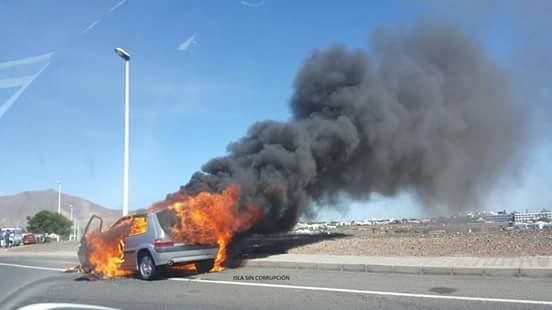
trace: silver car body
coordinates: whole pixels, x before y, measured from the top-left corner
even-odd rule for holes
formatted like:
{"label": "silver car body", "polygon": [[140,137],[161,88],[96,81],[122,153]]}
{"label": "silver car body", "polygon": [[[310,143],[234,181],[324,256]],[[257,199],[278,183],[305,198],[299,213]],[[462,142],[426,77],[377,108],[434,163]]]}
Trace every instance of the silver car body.
{"label": "silver car body", "polygon": [[[212,260],[216,258],[218,251],[218,246],[194,245],[189,245],[182,243],[172,243],[172,239],[170,235],[170,227],[166,224],[164,229],[159,220],[158,213],[149,213],[145,214],[138,214],[120,218],[114,225],[129,218],[144,217],[147,219],[147,228],[145,232],[128,236],[125,241],[124,258],[123,269],[137,271],[138,269],[138,259],[142,254],[149,253],[153,260],[156,266],[160,266]],[[88,232],[88,228],[94,219],[100,220],[100,231],[103,220],[96,216],[92,216],[87,226],[85,234]],[[155,247],[155,241],[157,240],[164,242],[169,242],[169,246]],[[79,248],[79,256],[82,264],[83,254]]]}
{"label": "silver car body", "polygon": [[218,250],[218,246],[192,245],[188,245],[181,243],[176,243],[172,246],[157,248],[154,247],[154,240],[172,241],[171,236],[164,230],[159,221],[156,213],[144,215],[136,215],[139,216],[147,216],[147,229],[145,233],[127,237],[124,251],[125,261],[123,268],[137,270],[138,257],[144,251],[148,251],[157,266],[186,263],[212,259],[216,258]]}

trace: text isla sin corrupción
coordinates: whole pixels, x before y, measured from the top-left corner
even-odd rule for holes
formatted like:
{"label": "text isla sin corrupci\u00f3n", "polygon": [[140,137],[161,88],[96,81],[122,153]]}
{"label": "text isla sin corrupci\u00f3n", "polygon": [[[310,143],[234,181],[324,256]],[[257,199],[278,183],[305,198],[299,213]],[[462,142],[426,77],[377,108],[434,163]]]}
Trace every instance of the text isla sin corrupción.
{"label": "text isla sin corrupci\u00f3n", "polygon": [[234,277],[233,275],[233,280],[238,281],[259,281],[284,280],[290,280],[290,276],[288,275],[235,275]]}

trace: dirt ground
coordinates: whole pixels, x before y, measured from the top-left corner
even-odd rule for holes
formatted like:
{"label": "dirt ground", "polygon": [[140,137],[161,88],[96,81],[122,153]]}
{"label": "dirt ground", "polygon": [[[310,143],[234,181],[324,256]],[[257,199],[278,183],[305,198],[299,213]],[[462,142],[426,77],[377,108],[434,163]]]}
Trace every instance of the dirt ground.
{"label": "dirt ground", "polygon": [[375,256],[511,256],[535,256],[552,255],[552,230],[516,230],[489,224],[465,224],[431,225],[416,224],[408,225],[351,226],[347,228],[338,229],[338,232],[346,234],[344,238],[329,239],[296,247],[288,250],[288,253],[305,254],[358,255]]}
{"label": "dirt ground", "polygon": [[[385,256],[502,256],[506,257],[523,256],[552,256],[552,230],[516,230],[492,224],[414,224],[408,225],[397,224],[393,225],[355,226],[338,227],[334,234],[306,235],[285,234],[279,237],[273,237],[261,236],[253,242],[245,242],[240,249],[253,255],[262,254],[266,255],[284,253],[309,254]],[[12,248],[7,251],[26,251],[41,252],[64,251],[76,251],[79,242],[71,241],[69,242],[57,242]]]}

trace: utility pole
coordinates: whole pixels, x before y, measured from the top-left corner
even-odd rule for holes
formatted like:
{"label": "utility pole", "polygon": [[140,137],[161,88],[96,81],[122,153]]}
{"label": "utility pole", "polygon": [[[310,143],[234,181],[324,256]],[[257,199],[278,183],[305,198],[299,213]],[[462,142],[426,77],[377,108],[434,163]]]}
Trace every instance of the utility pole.
{"label": "utility pole", "polygon": [[[73,214],[73,205],[71,204],[69,205],[70,211],[70,220],[72,224],[72,228],[73,228],[72,230],[74,230]],[[71,236],[70,239],[71,241]]]}
{"label": "utility pole", "polygon": [[57,182],[58,188],[58,206],[57,213],[60,214],[61,214],[61,198],[62,186],[62,182],[60,181]]}

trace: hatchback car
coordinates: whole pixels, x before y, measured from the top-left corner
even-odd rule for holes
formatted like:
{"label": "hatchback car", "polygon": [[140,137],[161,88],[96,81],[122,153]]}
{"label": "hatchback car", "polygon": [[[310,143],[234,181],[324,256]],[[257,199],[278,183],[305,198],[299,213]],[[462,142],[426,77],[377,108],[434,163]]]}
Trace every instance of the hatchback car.
{"label": "hatchback car", "polygon": [[[178,222],[175,214],[167,210],[157,212],[136,214],[120,218],[112,225],[111,229],[123,221],[131,220],[131,227],[130,232],[125,241],[123,269],[135,272],[141,279],[150,280],[157,278],[165,267],[174,265],[194,263],[198,273],[208,272],[213,267],[218,251],[218,245],[193,245],[175,242],[171,236],[172,227]],[[88,234],[95,231],[102,231],[103,220],[99,217],[94,215],[90,219],[87,225],[78,251],[79,259],[82,265],[86,264],[86,255],[83,243]]]}
{"label": "hatchback car", "polygon": [[36,239],[34,235],[32,234],[25,234],[22,239],[23,244],[26,245],[34,244],[36,243]]}

